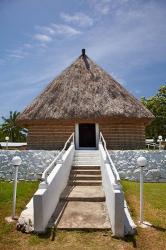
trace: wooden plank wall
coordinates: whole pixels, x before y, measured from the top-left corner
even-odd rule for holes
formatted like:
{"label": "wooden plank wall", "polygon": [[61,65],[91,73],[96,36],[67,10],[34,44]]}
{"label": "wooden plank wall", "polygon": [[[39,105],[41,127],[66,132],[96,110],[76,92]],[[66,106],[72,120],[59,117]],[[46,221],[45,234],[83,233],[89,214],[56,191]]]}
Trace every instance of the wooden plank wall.
{"label": "wooden plank wall", "polygon": [[72,133],[73,133],[75,129],[74,124],[72,125],[65,125],[55,124],[52,124],[48,125],[34,125],[29,128],[29,131],[27,139],[28,149],[43,149],[52,150],[59,149],[63,148],[64,144]]}
{"label": "wooden plank wall", "polygon": [[99,125],[100,129],[101,133],[102,132],[105,139],[106,140],[108,149],[140,149],[145,147],[145,125],[143,124],[126,124],[128,123],[121,124],[112,123],[108,124],[101,124]]}
{"label": "wooden plank wall", "polygon": [[[138,124],[131,123],[129,124],[125,123],[121,124],[117,123],[113,123],[109,122],[111,123],[99,124],[99,130],[102,132],[107,144],[108,149],[137,149],[145,147],[145,128],[144,124]],[[68,138],[75,129],[74,123],[72,124],[56,124],[44,125],[40,124],[36,125],[32,125],[29,129],[28,138],[27,136],[28,149],[41,149],[52,150],[59,149],[63,148],[64,144]]]}

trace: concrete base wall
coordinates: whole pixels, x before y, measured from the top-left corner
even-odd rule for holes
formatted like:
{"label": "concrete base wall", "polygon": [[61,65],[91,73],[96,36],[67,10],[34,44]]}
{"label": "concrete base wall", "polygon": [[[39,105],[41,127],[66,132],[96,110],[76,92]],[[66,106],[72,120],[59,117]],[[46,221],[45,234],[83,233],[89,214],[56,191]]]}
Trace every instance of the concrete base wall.
{"label": "concrete base wall", "polygon": [[22,151],[16,150],[0,150],[0,179],[3,180],[12,180],[14,177],[14,167],[11,162],[11,161],[14,156],[20,156],[22,160],[22,163],[19,168],[18,173],[18,179],[27,180],[36,180],[41,177],[42,172],[46,169],[56,156],[58,155],[59,151],[38,150],[26,150]]}
{"label": "concrete base wall", "polygon": [[138,157],[142,156],[146,158],[147,160],[147,164],[144,168],[143,170],[144,174],[144,180],[147,182],[166,182],[166,150],[135,150],[111,150],[113,151],[109,151],[112,159],[118,171],[121,178],[121,179],[125,179],[135,181],[139,181],[140,175],[139,177],[140,171],[140,170],[137,165],[137,161]]}
{"label": "concrete base wall", "polygon": [[[135,181],[139,180],[139,169],[137,169],[137,165],[136,161],[139,156],[143,156],[147,158],[147,166],[144,168],[145,180],[149,182],[166,182],[166,150],[158,151],[160,150],[111,150],[110,153],[112,159],[122,179],[134,180]],[[12,158],[17,155],[21,157],[22,163],[20,167],[19,166],[18,177],[19,179],[30,180],[37,180],[41,175],[41,174],[48,166],[59,152],[60,151],[35,150],[27,150],[23,151],[13,150],[0,150],[0,179],[9,180],[13,179],[14,173],[14,168],[11,163]]]}

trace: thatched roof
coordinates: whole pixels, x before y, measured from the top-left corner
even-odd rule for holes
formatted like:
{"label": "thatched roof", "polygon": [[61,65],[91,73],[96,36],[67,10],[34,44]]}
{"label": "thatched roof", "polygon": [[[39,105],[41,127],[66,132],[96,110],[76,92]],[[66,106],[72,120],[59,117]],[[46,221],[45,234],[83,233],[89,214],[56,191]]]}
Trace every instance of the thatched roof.
{"label": "thatched roof", "polygon": [[72,64],[67,68],[47,86],[45,90],[18,116],[18,121],[26,122],[34,120],[46,120],[89,119],[110,118],[114,117],[116,118],[120,117],[133,118],[145,118],[145,120],[151,120],[153,117],[152,113],[148,110],[133,96],[122,86],[106,72],[92,61],[83,51],[83,54]]}

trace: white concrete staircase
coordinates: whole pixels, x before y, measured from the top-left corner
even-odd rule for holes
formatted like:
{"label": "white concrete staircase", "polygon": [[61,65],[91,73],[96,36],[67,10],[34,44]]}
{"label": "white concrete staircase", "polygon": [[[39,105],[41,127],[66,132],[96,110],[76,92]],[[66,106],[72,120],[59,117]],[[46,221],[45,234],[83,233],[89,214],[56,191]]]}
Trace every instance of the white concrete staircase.
{"label": "white concrete staircase", "polygon": [[70,174],[68,184],[61,196],[59,205],[60,209],[57,210],[57,214],[64,207],[59,219],[54,221],[58,229],[110,229],[110,224],[107,212],[105,201],[105,195],[102,186],[102,182],[101,175],[99,154],[98,150],[83,150],[81,151],[75,151],[74,159],[72,168]]}
{"label": "white concrete staircase", "polygon": [[101,186],[101,174],[100,165],[99,152],[96,150],[84,150],[80,151],[76,150],[75,153],[73,162],[73,166],[70,174],[69,181],[69,185],[79,186]]}
{"label": "white concrete staircase", "polygon": [[100,166],[100,164],[99,151],[97,150],[76,150],[75,153],[73,163],[73,167],[82,166],[87,166],[85,167],[92,166]]}
{"label": "white concrete staircase", "polygon": [[[107,150],[103,148],[102,144],[99,145],[99,151],[95,150],[91,151],[92,150],[75,151],[73,143],[63,155],[63,161],[57,164],[45,181],[41,182],[39,187],[35,194],[24,210],[21,214],[18,223],[20,230],[24,232],[29,232],[35,230],[35,232],[44,233],[47,227],[56,227],[59,229],[85,229],[112,229],[112,231],[115,236],[122,237],[126,234],[133,234],[136,226],[132,220],[130,214],[123,196],[123,192],[120,186],[115,185],[115,179],[111,168],[112,164],[110,159],[110,164],[105,164],[105,153]],[[101,181],[101,169],[103,175],[108,178]],[[52,165],[57,159],[55,158],[48,168],[52,167]],[[27,224],[28,220],[32,224]],[[111,228],[110,221],[113,223]],[[110,188],[109,191],[108,184]]]}

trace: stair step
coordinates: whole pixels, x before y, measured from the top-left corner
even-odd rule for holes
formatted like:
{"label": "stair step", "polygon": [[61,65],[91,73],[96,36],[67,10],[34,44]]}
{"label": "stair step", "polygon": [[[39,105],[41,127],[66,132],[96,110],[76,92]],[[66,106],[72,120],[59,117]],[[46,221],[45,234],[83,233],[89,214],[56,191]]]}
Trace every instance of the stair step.
{"label": "stair step", "polygon": [[87,159],[96,160],[100,160],[100,158],[96,156],[75,156],[74,159],[76,160],[80,159],[84,160]]}
{"label": "stair step", "polygon": [[75,162],[76,161],[81,160],[83,161],[88,160],[95,161],[99,161],[101,160],[97,157],[89,156],[85,156],[87,157],[74,157]]}
{"label": "stair step", "polygon": [[75,154],[79,154],[90,153],[92,154],[99,153],[99,150],[75,150]]}
{"label": "stair step", "polygon": [[87,157],[74,157],[74,161],[80,161],[78,160],[86,161],[90,160],[91,161],[97,161],[101,160],[97,157],[94,157],[91,156]]}
{"label": "stair step", "polygon": [[77,153],[77,152],[73,155],[76,156],[82,156],[86,155],[99,156],[99,152],[95,153],[97,152],[94,153],[93,151],[92,153],[88,152],[80,153],[81,152]]}
{"label": "stair step", "polygon": [[101,180],[101,175],[85,175],[79,174],[75,175],[71,174],[69,179],[70,181],[85,180]]}
{"label": "stair step", "polygon": [[98,154],[99,152],[99,150],[75,150],[75,154],[87,154],[85,153],[94,154]]}
{"label": "stair step", "polygon": [[70,185],[77,186],[101,186],[101,181],[99,180],[78,180],[70,181],[70,179],[68,184]]}
{"label": "stair step", "polygon": [[67,186],[63,192],[60,199],[62,201],[77,201],[94,202],[100,202],[105,201],[105,195],[103,190],[101,186],[91,186],[89,189],[89,186]]}
{"label": "stair step", "polygon": [[101,175],[101,170],[91,169],[92,170],[87,169],[89,170],[85,169],[81,169],[83,170],[77,169],[73,170],[72,168],[71,173],[72,174],[77,174],[92,175]]}
{"label": "stair step", "polygon": [[75,201],[66,203],[66,207],[62,216],[57,226],[58,229],[106,229],[110,229],[111,227],[109,219],[106,208],[106,206],[105,202],[77,202],[79,201],[73,202]]}
{"label": "stair step", "polygon": [[88,197],[72,197],[68,196],[70,197],[62,197],[61,196],[60,201],[74,201],[89,202],[104,202],[105,201],[105,197],[96,197],[98,196],[90,198]]}
{"label": "stair step", "polygon": [[95,160],[100,160],[100,158],[95,156],[75,156],[74,158],[75,160],[80,159],[84,159],[82,160],[89,159],[93,160],[97,159]]}
{"label": "stair step", "polygon": [[80,165],[74,166],[73,164],[72,169],[73,170],[100,170],[100,166],[98,165],[82,165],[78,166]]}
{"label": "stair step", "polygon": [[74,158],[86,158],[86,157],[90,158],[90,157],[94,159],[97,158],[95,159],[100,159],[98,155],[75,155]]}
{"label": "stair step", "polygon": [[99,159],[98,161],[95,157],[95,159],[89,158],[90,159],[86,158],[84,159],[80,158],[75,159],[72,161],[76,162],[98,162],[99,164]]}
{"label": "stair step", "polygon": [[86,166],[84,167],[88,166],[86,167],[90,166],[88,167],[95,166],[93,167],[97,166],[100,167],[100,164],[96,163],[89,163],[91,162],[83,163],[77,163],[73,162],[73,166],[84,166],[82,167]]}
{"label": "stair step", "polygon": [[99,165],[101,164],[97,161],[73,161],[73,165]]}
{"label": "stair step", "polygon": [[73,163],[81,163],[86,164],[90,163],[94,165],[95,164],[101,165],[100,164],[100,162],[96,160],[90,160],[86,159],[84,160],[73,160]]}
{"label": "stair step", "polygon": [[76,157],[80,158],[78,157],[82,158],[89,157],[98,158],[99,160],[99,154],[75,154],[74,157],[78,158]]}

